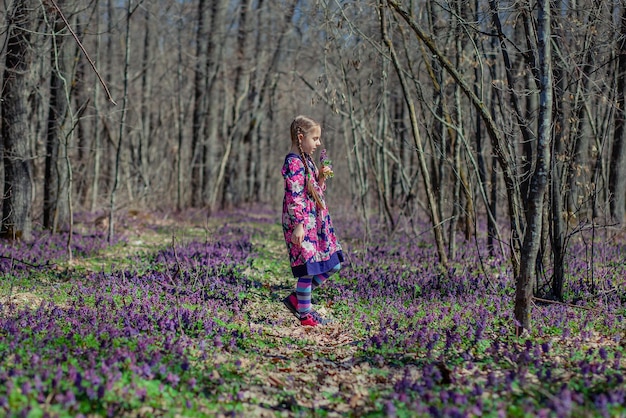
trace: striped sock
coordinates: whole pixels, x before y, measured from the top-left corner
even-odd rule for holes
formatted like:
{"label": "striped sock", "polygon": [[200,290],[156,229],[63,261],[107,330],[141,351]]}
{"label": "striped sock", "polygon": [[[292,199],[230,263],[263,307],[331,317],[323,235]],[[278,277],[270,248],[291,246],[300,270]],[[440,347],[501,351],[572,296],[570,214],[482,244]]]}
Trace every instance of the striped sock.
{"label": "striped sock", "polygon": [[308,313],[311,309],[311,300],[312,280],[312,276],[304,276],[299,278],[296,287],[296,295],[298,300],[298,304],[297,308],[300,315]]}

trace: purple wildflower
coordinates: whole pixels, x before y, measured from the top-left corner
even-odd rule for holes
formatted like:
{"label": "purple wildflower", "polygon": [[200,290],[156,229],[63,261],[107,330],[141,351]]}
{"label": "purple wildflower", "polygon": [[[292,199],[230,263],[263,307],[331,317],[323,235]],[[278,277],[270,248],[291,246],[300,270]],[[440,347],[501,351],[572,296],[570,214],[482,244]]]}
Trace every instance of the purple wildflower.
{"label": "purple wildflower", "polygon": [[64,398],[64,406],[68,408],[70,408],[76,405],[77,403],[74,392],[72,390],[68,390]]}
{"label": "purple wildflower", "polygon": [[170,372],[167,376],[166,379],[167,382],[173,386],[176,386],[178,383],[180,379],[178,375],[175,374]]}
{"label": "purple wildflower", "polygon": [[22,384],[21,389],[23,394],[25,395],[29,395],[31,391],[31,385],[29,381],[26,381]]}
{"label": "purple wildflower", "polygon": [[147,392],[146,388],[139,388],[138,390],[137,388],[136,394],[137,398],[142,402],[144,402],[146,398]]}
{"label": "purple wildflower", "polygon": [[386,417],[396,417],[397,414],[396,409],[394,405],[391,401],[387,401],[384,406],[384,412]]}
{"label": "purple wildflower", "polygon": [[330,172],[326,173],[325,176],[326,178],[330,178],[334,177],[334,173],[332,167],[332,160],[328,159],[327,155],[327,151],[326,149],[322,149],[320,153],[320,164],[324,167],[328,167],[330,168]]}

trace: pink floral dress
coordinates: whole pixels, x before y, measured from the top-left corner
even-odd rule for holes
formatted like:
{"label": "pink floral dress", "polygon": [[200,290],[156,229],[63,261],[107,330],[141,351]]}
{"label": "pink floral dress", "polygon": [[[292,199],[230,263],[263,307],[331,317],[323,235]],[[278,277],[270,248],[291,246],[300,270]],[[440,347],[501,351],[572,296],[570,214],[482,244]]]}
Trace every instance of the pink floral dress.
{"label": "pink floral dress", "polygon": [[[292,270],[295,277],[299,277],[326,273],[344,260],[341,246],[337,240],[327,207],[318,210],[314,199],[306,190],[305,180],[306,172],[303,162],[299,155],[290,152],[286,157],[282,171],[285,183],[285,191],[283,203],[282,224]],[[323,203],[325,187],[318,185],[319,173],[312,161],[307,156],[307,162],[314,177],[313,184]],[[303,224],[305,235],[301,246],[295,245],[291,241],[293,231],[298,224]]]}

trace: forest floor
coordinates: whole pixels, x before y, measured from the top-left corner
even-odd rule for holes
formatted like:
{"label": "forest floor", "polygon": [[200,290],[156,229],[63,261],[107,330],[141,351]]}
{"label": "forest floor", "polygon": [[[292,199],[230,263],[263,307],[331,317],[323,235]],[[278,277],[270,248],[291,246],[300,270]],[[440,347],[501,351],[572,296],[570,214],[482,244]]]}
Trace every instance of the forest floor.
{"label": "forest floor", "polygon": [[[625,267],[606,254],[602,266],[616,275],[601,283],[606,293],[586,299],[589,303],[536,303],[533,332],[520,338],[513,336],[511,279],[504,260],[488,260],[488,271],[479,271],[475,262],[462,256],[446,277],[433,264],[431,244],[376,241],[362,243],[361,232],[345,224],[346,267],[314,296],[317,310],[334,321],[323,327],[302,327],[280,301],[294,288],[277,214],[260,210],[206,216],[203,212],[169,215],[130,211],[122,221],[120,241],[63,261],[63,255],[32,255],[23,275],[11,264],[0,284],[0,386],[0,410],[11,416],[234,416],[625,416],[626,341],[624,300],[619,290]],[[588,291],[572,286],[569,297],[580,299]],[[35,246],[20,250],[22,263]],[[88,235],[92,220],[76,231]]]}

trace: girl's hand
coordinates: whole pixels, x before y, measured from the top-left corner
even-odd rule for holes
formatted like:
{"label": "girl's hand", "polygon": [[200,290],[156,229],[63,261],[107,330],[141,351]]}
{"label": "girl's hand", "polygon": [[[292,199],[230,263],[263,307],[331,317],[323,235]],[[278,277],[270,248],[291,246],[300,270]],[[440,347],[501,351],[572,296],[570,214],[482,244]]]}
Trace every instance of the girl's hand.
{"label": "girl's hand", "polygon": [[332,168],[329,166],[322,166],[320,170],[319,180],[320,185],[324,183],[326,179],[330,177],[333,172]]}
{"label": "girl's hand", "polygon": [[304,238],[304,229],[302,224],[298,224],[294,230],[291,237],[291,241],[294,245],[301,246],[302,242]]}

